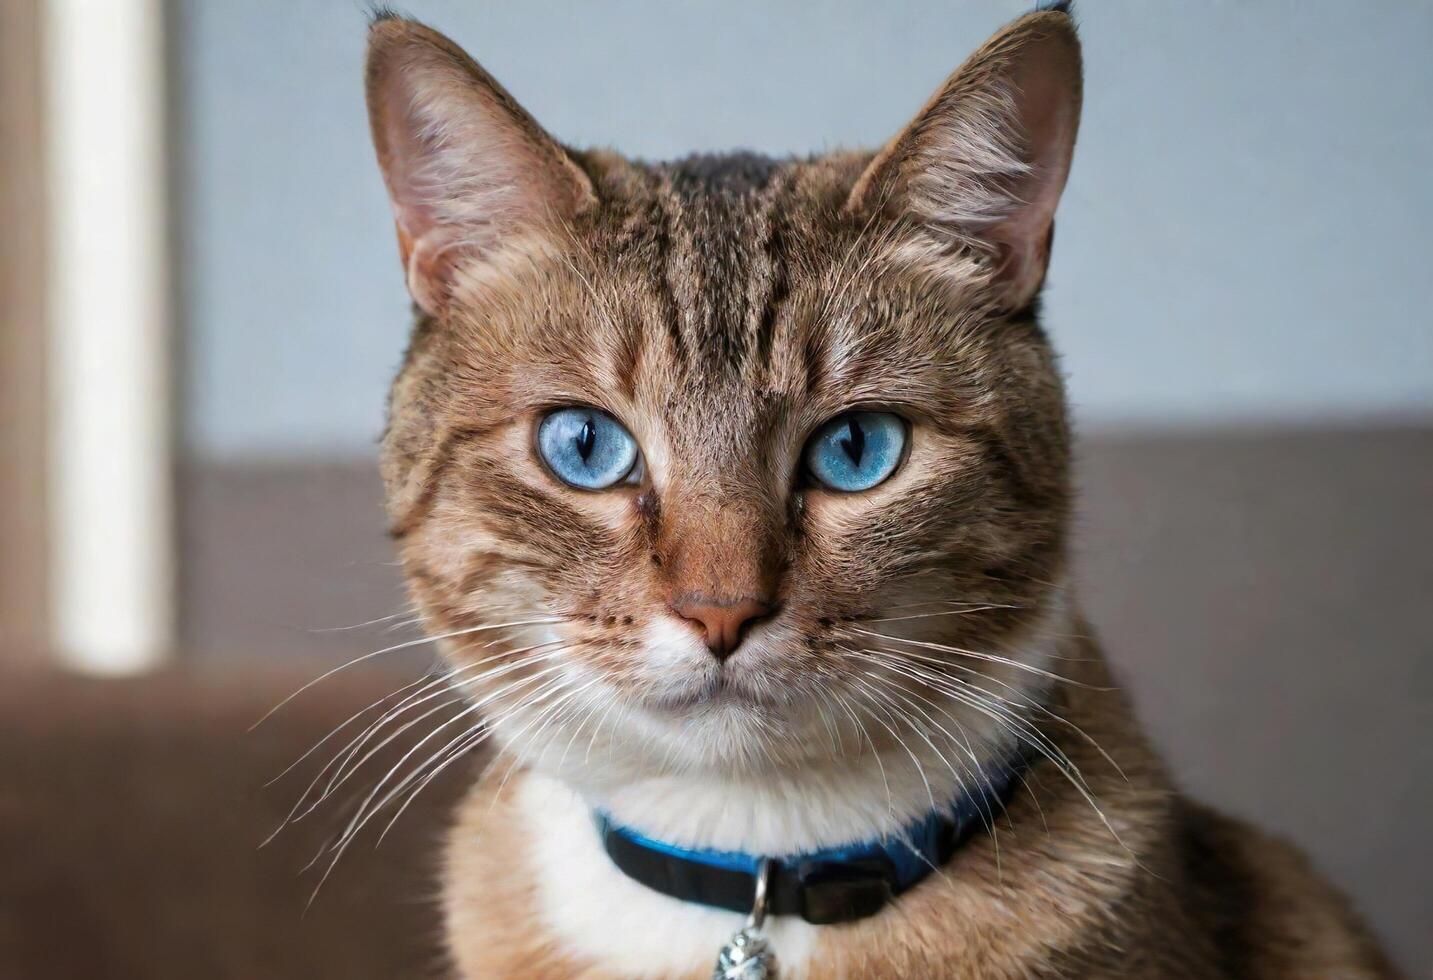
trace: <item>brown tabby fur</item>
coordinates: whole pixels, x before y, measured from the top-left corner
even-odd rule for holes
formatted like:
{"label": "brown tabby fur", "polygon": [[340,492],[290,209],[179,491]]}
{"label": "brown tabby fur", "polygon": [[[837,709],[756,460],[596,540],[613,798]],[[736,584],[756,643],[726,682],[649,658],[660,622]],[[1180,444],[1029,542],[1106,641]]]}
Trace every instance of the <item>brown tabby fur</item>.
{"label": "brown tabby fur", "polygon": [[[383,18],[373,28],[368,85],[377,146],[396,205],[401,249],[421,315],[392,394],[383,463],[393,524],[413,593],[435,633],[554,615],[570,656],[636,702],[653,694],[634,635],[680,595],[754,596],[776,602],[787,651],[762,667],[773,698],[815,696],[839,680],[845,646],[888,613],[957,597],[983,608],[930,621],[919,636],[959,649],[1000,651],[1047,608],[1066,571],[1070,443],[1062,384],[1036,309],[1049,234],[1000,236],[1001,209],[1023,199],[1027,171],[1063,167],[1066,158],[1022,169],[1018,146],[998,137],[1009,103],[1002,85],[1028,44],[1067,64],[1068,143],[1078,114],[1078,46],[1067,14],[1056,10],[1022,18],[978,52],[886,150],[779,161],[744,154],[647,166],[604,152],[565,151],[451,42],[412,22]],[[1345,904],[1289,847],[1180,798],[1110,682],[1096,644],[1084,634],[1059,641],[1061,682],[1045,690],[1041,728],[1084,776],[1098,812],[1051,762],[1038,765],[991,835],[978,835],[948,866],[879,916],[823,930],[810,975],[861,977],[1384,977],[1392,972]],[[598,965],[571,958],[538,923],[523,827],[510,814],[510,790],[524,779],[521,754],[476,786],[449,844],[448,942],[459,971],[467,977],[607,977]],[[912,422],[910,458],[892,479],[864,495],[825,494],[794,479],[791,464],[814,427],[854,404],[896,411]],[[657,479],[594,494],[568,489],[546,474],[532,447],[535,419],[560,405],[601,405],[632,429]],[[498,180],[437,165],[425,184],[396,178],[417,152],[456,154],[467,141],[510,167]],[[469,101],[467,128],[425,130],[426,151],[402,144],[403,113],[441,103],[451,90]],[[455,663],[474,667],[512,655],[522,641],[499,633],[449,647]],[[762,746],[774,770],[806,763],[810,740],[794,736]],[[980,667],[996,684],[1028,684],[1028,677],[993,662]]]}

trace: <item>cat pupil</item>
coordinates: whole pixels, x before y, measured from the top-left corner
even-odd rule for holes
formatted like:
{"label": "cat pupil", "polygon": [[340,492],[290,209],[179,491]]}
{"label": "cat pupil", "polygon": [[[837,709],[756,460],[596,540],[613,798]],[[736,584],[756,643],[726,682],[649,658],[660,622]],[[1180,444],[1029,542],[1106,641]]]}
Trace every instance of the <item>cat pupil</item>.
{"label": "cat pupil", "polygon": [[576,447],[581,458],[584,462],[588,460],[595,443],[595,429],[590,418],[584,421],[582,428],[576,437]]}
{"label": "cat pupil", "polygon": [[840,439],[840,444],[854,465],[859,466],[863,454],[865,439],[864,432],[854,418],[848,421],[848,434]]}

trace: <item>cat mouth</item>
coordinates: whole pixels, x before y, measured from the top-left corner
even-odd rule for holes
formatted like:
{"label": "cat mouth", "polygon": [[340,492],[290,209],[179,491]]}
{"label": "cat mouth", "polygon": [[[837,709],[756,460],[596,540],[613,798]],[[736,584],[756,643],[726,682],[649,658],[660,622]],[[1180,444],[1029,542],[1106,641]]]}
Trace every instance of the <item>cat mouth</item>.
{"label": "cat mouth", "polygon": [[758,707],[762,700],[743,685],[735,684],[731,677],[723,673],[717,673],[682,690],[652,695],[645,699],[648,707],[660,713],[671,714],[689,714],[693,712],[722,707]]}

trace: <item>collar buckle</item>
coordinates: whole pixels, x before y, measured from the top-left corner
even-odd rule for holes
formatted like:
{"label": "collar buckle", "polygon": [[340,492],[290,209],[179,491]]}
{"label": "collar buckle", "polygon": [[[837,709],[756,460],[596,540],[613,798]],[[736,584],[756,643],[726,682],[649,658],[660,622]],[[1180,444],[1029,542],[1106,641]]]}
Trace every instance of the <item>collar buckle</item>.
{"label": "collar buckle", "polygon": [[894,865],[885,857],[870,857],[838,862],[820,861],[800,861],[793,868],[801,903],[800,914],[807,922],[820,925],[852,921],[870,916],[881,910],[896,895],[897,877]]}

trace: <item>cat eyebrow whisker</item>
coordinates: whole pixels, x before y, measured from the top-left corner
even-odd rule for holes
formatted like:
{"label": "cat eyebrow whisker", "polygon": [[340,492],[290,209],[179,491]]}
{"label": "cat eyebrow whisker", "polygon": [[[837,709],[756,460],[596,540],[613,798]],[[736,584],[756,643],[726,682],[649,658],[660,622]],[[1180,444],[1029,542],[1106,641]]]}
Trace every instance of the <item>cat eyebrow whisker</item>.
{"label": "cat eyebrow whisker", "polygon": [[[599,293],[589,276],[580,270],[567,253],[559,251],[557,256],[580,281],[610,329],[617,331],[617,324],[608,303]],[[591,254],[583,248],[568,222],[562,220],[561,227],[569,241],[575,250],[591,259]]]}
{"label": "cat eyebrow whisker", "polygon": [[897,227],[893,222],[882,229],[880,238],[873,242],[868,250],[868,257],[861,267],[846,276],[851,260],[863,243],[894,189],[892,184],[881,191],[880,206],[871,209],[866,221],[849,246],[835,272],[836,287],[828,291],[817,322],[826,320],[830,317],[833,305],[838,298],[844,298],[844,293],[866,267],[874,256],[895,237]]}

